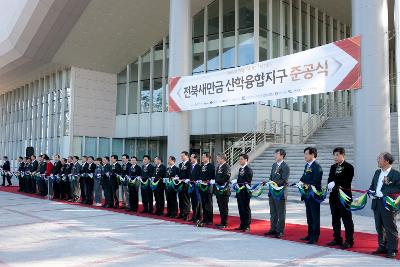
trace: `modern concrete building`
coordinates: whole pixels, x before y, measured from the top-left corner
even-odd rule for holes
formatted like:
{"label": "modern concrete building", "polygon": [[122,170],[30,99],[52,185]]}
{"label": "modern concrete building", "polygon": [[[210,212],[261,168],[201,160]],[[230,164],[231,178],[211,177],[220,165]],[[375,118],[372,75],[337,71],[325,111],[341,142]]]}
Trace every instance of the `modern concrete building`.
{"label": "modern concrete building", "polygon": [[[352,123],[355,129],[350,134],[354,141],[348,142],[348,136],[343,136],[343,144],[354,148],[351,160],[357,164],[357,177],[369,177],[364,181],[357,181],[359,186],[365,186],[376,166],[375,159],[379,151],[390,150],[398,151],[397,138],[390,133],[390,113],[397,121],[396,67],[394,9],[394,0],[200,0],[0,0],[0,155],[7,155],[12,158],[25,154],[25,148],[32,145],[37,153],[99,156],[125,153],[141,157],[145,154],[166,156],[172,154],[177,156],[181,150],[216,153],[225,150],[233,164],[239,152],[246,151],[255,159],[269,149],[270,143],[287,146],[303,144],[319,133],[329,119],[347,117],[343,122]],[[291,54],[355,35],[360,34],[362,38],[362,89],[356,91],[345,91],[258,103],[229,106],[175,113],[168,113],[168,77],[218,71]],[[331,135],[338,136],[341,132],[332,128]]]}

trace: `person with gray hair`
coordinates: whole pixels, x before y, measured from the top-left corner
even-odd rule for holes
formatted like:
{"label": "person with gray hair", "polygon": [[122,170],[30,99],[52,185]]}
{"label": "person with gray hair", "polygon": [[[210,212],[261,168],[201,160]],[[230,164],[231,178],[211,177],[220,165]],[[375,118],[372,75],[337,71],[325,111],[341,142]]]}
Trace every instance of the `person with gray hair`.
{"label": "person with gray hair", "polygon": [[220,223],[215,226],[218,228],[227,228],[228,224],[228,214],[229,210],[228,207],[229,199],[231,192],[229,187],[231,172],[230,166],[226,162],[226,156],[223,154],[218,154],[217,157],[218,166],[216,171],[216,175],[215,182],[216,187],[214,187],[215,191],[221,219]]}
{"label": "person with gray hair", "polygon": [[385,207],[385,197],[395,195],[400,193],[400,172],[391,167],[394,160],[393,156],[389,152],[384,152],[378,156],[377,161],[379,169],[375,171],[369,191],[369,193],[374,195],[371,206],[374,213],[375,225],[378,236],[378,249],[372,253],[375,254],[386,254],[386,257],[391,258],[396,258],[398,251],[398,231],[396,223],[396,218],[397,212],[389,207]]}

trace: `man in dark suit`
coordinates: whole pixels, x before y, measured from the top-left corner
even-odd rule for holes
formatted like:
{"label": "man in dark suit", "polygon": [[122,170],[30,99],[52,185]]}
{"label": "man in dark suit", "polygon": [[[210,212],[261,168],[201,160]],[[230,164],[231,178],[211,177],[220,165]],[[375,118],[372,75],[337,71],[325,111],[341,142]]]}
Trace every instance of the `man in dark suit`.
{"label": "man in dark suit", "polygon": [[8,186],[10,186],[12,185],[11,180],[11,170],[10,163],[7,156],[4,156],[3,159],[3,163],[2,167],[3,173],[3,181],[2,186],[5,186],[5,181],[7,178]]}
{"label": "man in dark suit", "polygon": [[[353,237],[354,231],[354,226],[352,218],[352,213],[348,210],[340,203],[339,188],[345,192],[350,197],[352,196],[351,191],[351,185],[354,174],[354,169],[352,165],[345,160],[345,151],[343,147],[338,147],[333,150],[333,154],[335,163],[331,166],[328,181],[328,191],[330,191],[329,202],[332,218],[332,223],[334,240],[327,244],[330,246],[340,246],[344,249],[351,248],[354,243]],[[345,237],[346,239],[344,243],[341,234],[341,221],[342,219],[345,229]]]}
{"label": "man in dark suit", "polygon": [[80,177],[82,170],[82,168],[78,161],[79,161],[79,157],[78,156],[74,156],[73,159],[73,163],[71,171],[71,177],[70,181],[71,185],[71,192],[72,202],[78,202],[80,198],[80,193],[79,183]]}
{"label": "man in dark suit", "polygon": [[31,158],[30,170],[31,174],[30,185],[30,193],[31,193],[35,194],[37,191],[36,178],[35,180],[34,174],[35,172],[39,172],[39,164],[37,160],[35,155],[32,155]]}
{"label": "man in dark suit", "polygon": [[251,186],[252,179],[253,177],[253,173],[252,169],[248,165],[248,154],[240,154],[239,157],[239,162],[241,166],[238,174],[237,183],[240,187],[244,186],[246,187],[236,194],[237,201],[240,218],[240,226],[234,230],[240,230],[247,233],[250,229],[251,219],[251,215],[250,202],[251,194],[246,188],[247,186]]}
{"label": "man in dark suit", "polygon": [[220,223],[215,226],[218,228],[227,228],[228,224],[228,216],[229,210],[228,205],[231,192],[229,187],[231,172],[230,166],[226,162],[226,156],[223,154],[218,154],[217,157],[218,167],[216,171],[216,176],[215,181],[216,185],[223,187],[225,186],[227,190],[221,191],[215,190],[216,194],[217,202],[219,209],[221,219]]}
{"label": "man in dark suit", "polygon": [[[177,194],[176,190],[174,188],[168,187],[170,188],[166,188],[167,208],[167,213],[165,216],[173,218],[176,218],[177,216],[178,209]],[[179,168],[175,165],[176,159],[173,155],[168,158],[168,166],[166,170],[166,178],[168,178],[168,182],[172,182],[176,176],[178,176],[179,172]]]}
{"label": "man in dark suit", "polygon": [[17,171],[18,171],[20,175],[19,178],[19,192],[23,192],[25,187],[25,179],[23,174],[25,167],[25,165],[24,158],[20,156],[18,158],[18,167]]}
{"label": "man in dark suit", "polygon": [[118,162],[118,156],[116,155],[112,155],[111,158],[111,163],[112,163],[111,167],[112,171],[111,169],[110,181],[112,193],[113,203],[114,208],[118,209],[119,207],[119,198],[118,194],[119,184],[119,180],[118,176],[122,174],[121,173],[122,169],[120,164]]}
{"label": "man in dark suit", "polygon": [[25,159],[26,161],[24,167],[25,178],[23,179],[25,180],[24,191],[26,193],[31,193],[32,188],[32,179],[33,181],[31,174],[31,170],[32,162],[30,157],[26,157]]}
{"label": "man in dark suit", "polygon": [[109,160],[110,160],[108,156],[104,156],[102,160],[103,168],[101,183],[102,188],[103,188],[105,199],[105,203],[102,207],[109,208],[113,208],[114,206],[112,192],[112,187],[110,183],[110,179],[112,168],[111,170],[111,165],[109,164]]}
{"label": "man in dark suit", "polygon": [[88,177],[88,167],[87,156],[82,156],[81,163],[81,175],[79,181],[80,188],[81,194],[81,203],[85,204],[87,199],[86,192],[86,181]]}
{"label": "man in dark suit", "polygon": [[87,171],[85,181],[85,190],[86,202],[85,200],[84,204],[92,205],[93,203],[93,199],[94,179],[94,174],[96,169],[96,165],[94,162],[94,158],[93,156],[89,156],[88,158],[87,156],[87,164],[88,162]]}
{"label": "man in dark suit", "polygon": [[[309,190],[312,190],[310,186],[315,186],[316,190],[321,190],[321,183],[323,172],[321,167],[316,160],[317,156],[317,149],[313,147],[308,147],[304,149],[304,156],[306,163],[305,167],[304,172],[300,180],[300,185],[308,186]],[[313,244],[317,243],[319,238],[320,232],[320,203],[312,197],[308,198],[309,199],[304,199],[306,208],[306,212],[308,228],[308,235],[300,240],[306,240],[308,244]]]}
{"label": "man in dark suit", "polygon": [[185,180],[190,179],[190,173],[191,165],[189,159],[189,153],[186,151],[182,151],[181,154],[181,161],[182,161],[179,165],[179,180],[183,183],[181,191],[178,192],[179,204],[179,208],[180,212],[178,218],[180,218],[186,221],[190,220],[189,219],[188,217],[190,212],[190,197],[188,193],[188,184],[184,183]]}
{"label": "man in dark suit", "polygon": [[60,193],[60,188],[61,172],[62,164],[60,160],[60,156],[57,154],[56,153],[53,157],[54,162],[54,166],[52,170],[52,174],[55,179],[54,178],[53,185],[53,198],[55,199],[59,199],[61,198]]}
{"label": "man in dark suit", "polygon": [[151,159],[149,155],[144,155],[143,157],[142,174],[142,182],[147,184],[141,184],[141,194],[143,206],[143,210],[142,213],[153,213],[153,194],[150,185],[150,181],[147,181],[152,177],[154,177],[155,168],[151,163]]}
{"label": "man in dark suit", "polygon": [[129,161],[129,157],[127,154],[123,154],[122,157],[121,176],[123,179],[120,184],[119,188],[121,197],[122,207],[129,211],[129,190],[126,178],[129,174],[131,166],[131,164]]}
{"label": "man in dark suit", "polygon": [[[213,189],[212,185],[208,184],[207,190],[203,191],[204,190],[199,190],[200,194],[202,210],[203,210],[203,218],[201,222],[197,226],[201,227],[205,225],[203,224],[209,225],[213,225],[213,199],[212,197]],[[201,175],[201,179],[204,183],[208,183],[212,180],[215,180],[215,165],[210,163],[210,155],[207,153],[203,153],[202,158]]]}
{"label": "man in dark suit", "polygon": [[155,182],[159,181],[157,186],[153,193],[154,193],[156,211],[155,209],[155,215],[162,216],[164,213],[165,202],[163,178],[165,178],[166,174],[166,168],[164,164],[162,164],[162,162],[161,157],[157,156],[154,159],[155,168],[154,177],[155,178],[154,182]]}
{"label": "man in dark suit", "polygon": [[272,166],[270,176],[270,180],[276,183],[279,187],[284,185],[284,194],[282,199],[276,199],[269,193],[270,219],[271,226],[269,231],[265,233],[266,236],[273,235],[277,238],[282,238],[284,234],[286,211],[287,189],[287,184],[289,177],[290,173],[290,169],[288,165],[284,160],[286,156],[286,151],[283,149],[277,149],[274,154],[275,158],[275,162]]}
{"label": "man in dark suit", "polygon": [[190,158],[191,164],[189,180],[190,179],[191,186],[193,186],[193,190],[191,191],[190,196],[192,207],[192,218],[189,220],[197,224],[202,220],[202,215],[201,202],[198,188],[197,187],[196,182],[201,179],[201,167],[198,163],[198,156],[196,153],[192,153]]}
{"label": "man in dark suit", "polygon": [[[139,181],[139,186],[130,183],[128,186],[129,188],[129,211],[137,212],[138,211],[139,191],[140,183]],[[131,165],[129,172],[129,176],[131,180],[133,180],[138,177],[141,177],[142,173],[142,168],[138,165],[137,164],[137,157],[133,156],[130,161]]]}
{"label": "man in dark suit", "polygon": [[377,160],[379,169],[374,174],[370,188],[369,187],[370,193],[374,194],[371,206],[374,214],[376,230],[378,234],[378,249],[372,253],[377,254],[385,254],[389,258],[393,258],[397,257],[398,249],[398,231],[396,223],[396,218],[397,212],[389,208],[385,208],[384,202],[386,196],[391,196],[392,198],[400,193],[400,172],[391,167],[394,160],[393,156],[388,151],[380,154]]}

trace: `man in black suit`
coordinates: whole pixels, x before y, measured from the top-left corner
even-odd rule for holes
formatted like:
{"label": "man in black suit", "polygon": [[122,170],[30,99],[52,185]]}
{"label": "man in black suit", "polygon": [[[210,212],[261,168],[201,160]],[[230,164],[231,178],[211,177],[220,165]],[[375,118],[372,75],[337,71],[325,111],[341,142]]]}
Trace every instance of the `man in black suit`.
{"label": "man in black suit", "polygon": [[88,167],[87,156],[83,156],[81,160],[81,175],[79,181],[80,188],[81,194],[81,202],[82,204],[86,203],[87,198],[86,193],[86,181],[88,177]]}
{"label": "man in black suit", "polygon": [[60,160],[60,156],[57,154],[53,155],[54,165],[52,170],[52,174],[55,179],[53,181],[53,198],[55,199],[59,199],[61,198],[60,194],[60,190],[61,172],[62,164]]}
{"label": "man in black suit", "polygon": [[245,186],[245,188],[236,194],[237,201],[240,218],[240,226],[234,230],[240,230],[247,233],[250,229],[251,219],[251,214],[250,203],[251,193],[246,189],[246,186],[251,186],[252,179],[253,177],[253,173],[252,169],[248,165],[248,154],[240,154],[239,157],[239,162],[241,166],[239,170],[237,181],[238,186]]}
{"label": "man in black suit", "polygon": [[143,157],[142,174],[142,178],[143,184],[141,184],[141,194],[143,206],[143,210],[142,213],[153,213],[153,194],[150,186],[150,182],[149,179],[154,176],[155,168],[151,163],[151,159],[149,155],[144,155]]}
{"label": "man in black suit", "polygon": [[[340,246],[344,249],[351,248],[354,243],[353,237],[354,231],[354,226],[351,211],[347,209],[340,203],[339,188],[350,197],[352,196],[351,191],[351,185],[354,174],[354,169],[352,165],[345,160],[345,149],[341,147],[338,147],[333,150],[333,154],[335,163],[331,166],[328,181],[328,191],[330,191],[329,202],[332,217],[333,237],[335,239],[326,245],[332,246]],[[344,243],[341,234],[341,221],[342,219],[345,229],[345,237],[346,239]]]}
{"label": "man in black suit", "polygon": [[[139,191],[140,183],[139,181],[139,186],[130,183],[128,186],[129,188],[129,211],[137,212],[138,211]],[[133,156],[130,161],[131,165],[129,172],[129,176],[131,180],[133,180],[138,177],[141,177],[142,173],[142,169],[141,168],[137,163],[137,157]]]}
{"label": "man in black suit", "polygon": [[230,166],[226,162],[226,156],[223,154],[218,154],[217,157],[218,167],[216,171],[216,176],[215,181],[216,185],[227,188],[222,192],[216,189],[215,191],[221,219],[220,224],[215,225],[218,228],[227,228],[228,224],[228,216],[229,210],[228,205],[231,192],[229,187],[231,172]]}
{"label": "man in black suit", "polygon": [[188,217],[190,212],[190,197],[188,193],[188,185],[183,181],[190,179],[190,173],[191,165],[189,159],[189,153],[186,151],[182,151],[181,154],[181,161],[182,161],[179,165],[179,180],[183,183],[181,191],[178,192],[179,204],[179,208],[180,212],[178,218],[180,218],[186,221],[190,220],[189,219]]}
{"label": "man in black suit", "polygon": [[[167,213],[165,216],[173,218],[176,218],[177,216],[178,209],[177,194],[176,190],[174,188],[168,187],[170,188],[166,188],[167,208]],[[168,182],[172,182],[176,176],[178,176],[179,172],[179,168],[175,165],[176,159],[173,155],[168,158],[168,166],[166,170],[166,178],[168,178]]]}
{"label": "man in black suit", "polygon": [[10,186],[12,185],[11,180],[11,170],[10,163],[7,156],[4,156],[3,159],[3,163],[2,167],[3,173],[3,181],[2,186],[5,186],[5,181],[7,178],[8,186]]}
{"label": "man in black suit", "polygon": [[400,172],[391,167],[394,160],[393,156],[388,151],[380,154],[377,160],[379,169],[374,174],[370,188],[369,187],[370,193],[374,194],[371,206],[374,213],[376,230],[378,234],[378,249],[372,253],[377,254],[385,254],[389,258],[393,258],[397,257],[398,249],[398,231],[396,223],[396,218],[397,212],[391,208],[385,208],[384,202],[386,196],[391,196],[392,198],[400,193]]}
{"label": "man in black suit", "polygon": [[[304,172],[300,180],[300,186],[308,186],[309,190],[312,190],[310,186],[315,186],[316,190],[321,190],[321,183],[323,172],[321,167],[316,160],[317,156],[317,149],[313,147],[308,147],[304,149],[304,156],[306,163],[305,167]],[[320,203],[312,197],[308,198],[309,199],[304,199],[306,208],[306,212],[308,228],[308,235],[300,240],[306,240],[308,244],[313,244],[317,243],[319,238],[320,232]]]}
{"label": "man in black suit", "polygon": [[24,158],[20,156],[18,158],[18,167],[17,171],[18,171],[20,175],[19,178],[19,192],[23,192],[25,187],[25,179],[23,174],[25,167],[25,165]]}
{"label": "man in black suit", "polygon": [[110,160],[108,156],[104,156],[102,160],[103,168],[101,183],[102,188],[103,188],[105,199],[105,203],[102,207],[108,208],[112,208],[114,207],[112,191],[112,187],[110,183],[110,179],[112,168],[111,170],[111,165],[109,164],[109,160]]}
{"label": "man in black suit", "polygon": [[193,190],[191,191],[190,196],[192,207],[192,218],[189,220],[197,224],[202,220],[202,215],[201,202],[198,188],[197,187],[196,182],[201,179],[201,167],[198,163],[198,156],[196,153],[192,153],[190,159],[191,163],[189,180],[190,179],[191,186],[193,186]]}
{"label": "man in black suit", "polygon": [[71,170],[71,174],[70,172],[71,178],[70,182],[71,184],[71,197],[72,197],[71,201],[73,202],[77,202],[79,201],[81,192],[79,186],[80,185],[79,182],[82,171],[82,167],[80,163],[79,165],[79,158],[78,156],[74,156],[73,159],[73,164]]}
{"label": "man in black suit", "polygon": [[118,176],[122,175],[121,174],[122,169],[120,164],[118,162],[118,156],[116,155],[112,155],[111,158],[111,163],[112,163],[111,167],[112,171],[111,169],[110,181],[112,193],[113,203],[114,208],[118,209],[119,207],[119,198],[118,194],[119,184],[119,180]]}
{"label": "man in black suit", "polygon": [[119,189],[120,191],[122,206],[123,209],[124,207],[127,211],[131,210],[129,208],[129,190],[128,185],[126,177],[130,175],[129,174],[131,166],[131,164],[129,161],[129,157],[127,154],[123,154],[122,156],[121,177],[124,179],[120,183]]}
{"label": "man in black suit", "polygon": [[276,183],[278,187],[284,186],[284,194],[281,199],[276,199],[269,193],[270,216],[270,220],[271,226],[269,231],[263,235],[273,235],[277,238],[282,238],[284,234],[286,211],[287,189],[287,184],[289,177],[290,173],[290,169],[288,165],[284,160],[286,156],[286,151],[283,149],[276,149],[274,154],[275,162],[272,166],[270,176],[270,180]]}
{"label": "man in black suit", "polygon": [[[205,225],[212,225],[213,221],[213,210],[212,185],[208,184],[207,190],[199,190],[200,193],[201,203],[203,214],[203,218],[201,222],[197,226],[201,227]],[[215,165],[210,163],[210,155],[207,153],[203,153],[202,158],[201,175],[201,179],[204,183],[208,183],[212,180],[215,180]]]}
{"label": "man in black suit", "polygon": [[31,164],[32,162],[30,157],[26,157],[25,159],[26,161],[24,167],[24,175],[25,173],[24,182],[25,180],[24,191],[26,193],[31,193],[32,181],[33,180],[31,174]]}
{"label": "man in black suit", "polygon": [[155,178],[154,182],[155,182],[159,181],[157,186],[153,193],[154,193],[156,211],[155,209],[155,215],[162,216],[164,213],[165,202],[163,178],[165,178],[166,174],[166,168],[161,159],[158,155],[154,159],[155,168],[154,177]]}
{"label": "man in black suit", "polygon": [[31,193],[35,194],[37,191],[36,178],[34,177],[34,173],[39,172],[39,164],[37,160],[35,155],[32,155],[31,158],[30,170],[31,174],[30,185],[30,193]]}
{"label": "man in black suit", "polygon": [[94,162],[94,158],[93,156],[89,156],[88,158],[87,156],[87,163],[88,163],[86,176],[85,179],[85,192],[86,202],[85,200],[84,204],[92,205],[93,203],[93,199],[94,179],[94,174],[96,169],[96,165]]}

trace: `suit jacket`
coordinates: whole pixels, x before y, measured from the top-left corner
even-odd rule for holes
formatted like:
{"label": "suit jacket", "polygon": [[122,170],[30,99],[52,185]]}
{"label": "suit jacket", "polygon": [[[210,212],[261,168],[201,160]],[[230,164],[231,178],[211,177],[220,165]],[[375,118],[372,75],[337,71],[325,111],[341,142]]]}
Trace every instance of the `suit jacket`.
{"label": "suit jacket", "polygon": [[166,169],[165,165],[161,164],[159,165],[161,166],[157,166],[155,167],[154,176],[157,180],[160,179],[161,179],[165,178],[166,174]]}
{"label": "suit jacket", "polygon": [[88,173],[88,165],[90,165],[86,162],[82,164],[81,165],[81,174],[85,174]]}
{"label": "suit jacket", "polygon": [[41,174],[45,174],[46,172],[47,165],[45,161],[41,161],[43,162],[40,162],[38,169],[39,169],[39,173]]}
{"label": "suit jacket", "polygon": [[121,168],[122,170],[121,169],[121,174],[124,178],[127,175],[129,175],[130,169],[132,165],[130,162],[125,163],[127,164],[122,164]]}
{"label": "suit jacket", "polygon": [[149,163],[147,166],[143,165],[142,168],[142,179],[143,181],[147,181],[148,178],[154,177],[155,167],[151,164]]}
{"label": "suit jacket", "polygon": [[18,165],[18,170],[19,172],[23,172],[25,169],[25,163],[24,162],[20,162],[19,167]]}
{"label": "suit jacket", "polygon": [[178,175],[181,180],[188,179],[190,179],[191,164],[189,160],[185,163],[184,165],[182,161],[179,165],[179,175]]}
{"label": "suit jacket", "polygon": [[166,176],[169,178],[173,178],[177,175],[179,174],[179,168],[177,166],[173,165],[172,167],[168,166],[166,170]]}
{"label": "suit jacket", "polygon": [[226,183],[230,181],[231,171],[230,166],[226,163],[223,164],[218,166],[217,170],[216,171],[216,175],[215,182],[219,185],[223,186]]}
{"label": "suit jacket", "polygon": [[81,173],[82,167],[78,162],[74,164],[73,163],[71,170],[71,174],[74,175],[80,175]]}
{"label": "suit jacket", "polygon": [[252,181],[253,176],[253,172],[251,168],[247,165],[245,166],[240,168],[239,171],[237,181],[238,184],[242,184],[246,183],[250,185]]}
{"label": "suit jacket", "polygon": [[215,166],[213,164],[209,163],[205,165],[203,163],[201,166],[201,178],[203,181],[207,181],[215,179]]}
{"label": "suit jacket", "polygon": [[[388,173],[387,178],[387,182],[384,181],[381,190],[383,196],[388,196],[388,195],[400,193],[400,172],[392,168],[390,172]],[[377,184],[381,171],[379,168],[378,170],[376,170],[371,183],[369,190],[376,191]],[[377,205],[377,201],[383,201],[380,199],[373,199],[372,202],[371,206],[372,210],[375,210]]]}
{"label": "suit jacket", "polygon": [[37,169],[39,168],[39,164],[37,160],[35,160],[31,162],[31,172],[35,172],[40,170]]}
{"label": "suit jacket", "polygon": [[354,175],[354,170],[353,166],[349,163],[345,161],[341,164],[335,164],[331,165],[330,171],[328,179],[328,183],[333,182],[335,182],[335,186],[330,194],[329,198],[331,199],[338,198],[339,191],[339,187],[342,187],[343,190],[347,195],[351,197],[352,196],[351,191],[351,185]]}
{"label": "suit jacket", "polygon": [[96,165],[93,161],[90,165],[88,162],[87,173],[94,173],[96,169]]}
{"label": "suit jacket", "polygon": [[142,174],[142,170],[140,166],[138,165],[133,166],[132,163],[129,171],[129,176],[132,178],[136,178],[137,176],[141,176]]}
{"label": "suit jacket", "polygon": [[10,166],[10,162],[7,160],[6,160],[3,165],[2,168],[4,171],[10,171],[11,170]]}
{"label": "suit jacket", "polygon": [[321,190],[321,183],[323,175],[323,172],[321,167],[316,160],[311,165],[309,169],[307,163],[305,166],[304,172],[300,180],[302,182],[305,184],[313,185],[315,186],[317,190]]}
{"label": "suit jacket", "polygon": [[193,167],[192,163],[190,167],[190,172],[189,179],[192,181],[200,180],[201,178],[201,166],[199,164],[195,164]]}
{"label": "suit jacket", "polygon": [[290,169],[288,165],[284,160],[278,167],[278,164],[276,162],[272,165],[270,177],[270,180],[274,182],[279,186],[282,186],[287,185],[290,173]]}
{"label": "suit jacket", "polygon": [[53,175],[57,175],[60,174],[62,166],[62,165],[61,161],[57,161],[56,163],[55,161],[52,172]]}

